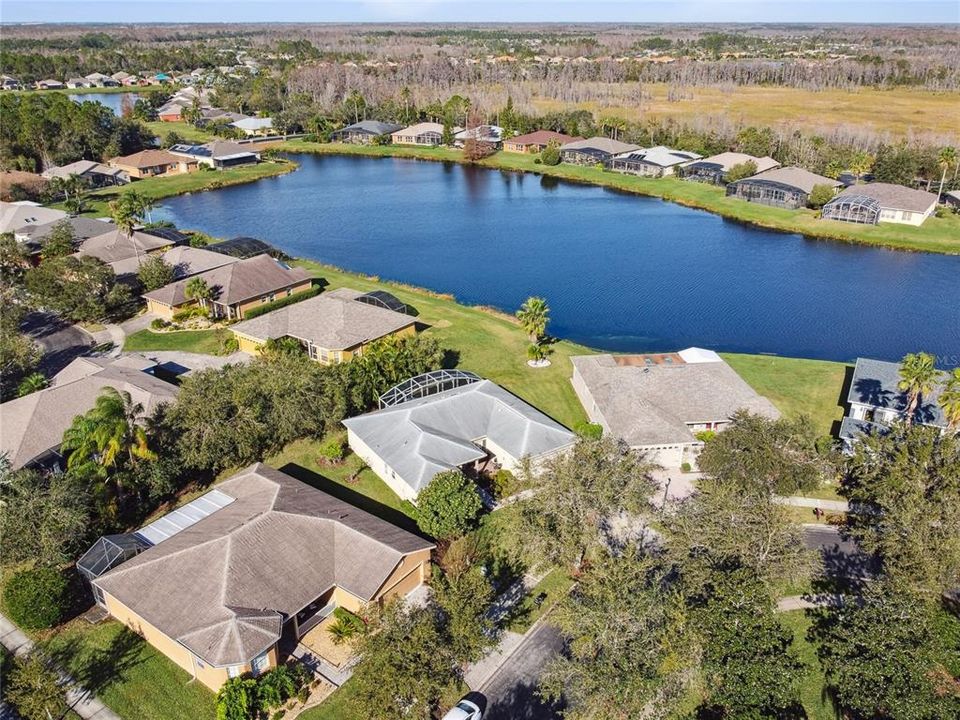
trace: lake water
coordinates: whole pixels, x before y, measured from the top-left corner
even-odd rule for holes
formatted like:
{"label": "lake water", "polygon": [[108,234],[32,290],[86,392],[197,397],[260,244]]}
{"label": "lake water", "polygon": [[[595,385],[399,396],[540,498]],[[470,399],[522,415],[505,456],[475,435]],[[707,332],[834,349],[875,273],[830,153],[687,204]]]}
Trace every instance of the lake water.
{"label": "lake water", "polygon": [[137,93],[83,93],[81,94],[71,94],[67,96],[76,102],[82,102],[86,101],[99,102],[112,110],[115,115],[120,116],[121,114],[123,98],[129,96],[131,104],[136,102],[139,96]]}
{"label": "lake water", "polygon": [[292,254],[453,294],[463,303],[492,305],[513,312],[528,295],[543,295],[551,305],[552,333],[593,347],[619,351],[671,350],[694,345],[718,350],[842,360],[865,356],[892,360],[919,349],[938,354],[944,366],[960,365],[960,257],[899,252],[821,241],[758,229],[672,203],[529,175],[425,161],[298,155],[299,171],[250,184],[168,199],[154,217],[222,237],[256,236]]}

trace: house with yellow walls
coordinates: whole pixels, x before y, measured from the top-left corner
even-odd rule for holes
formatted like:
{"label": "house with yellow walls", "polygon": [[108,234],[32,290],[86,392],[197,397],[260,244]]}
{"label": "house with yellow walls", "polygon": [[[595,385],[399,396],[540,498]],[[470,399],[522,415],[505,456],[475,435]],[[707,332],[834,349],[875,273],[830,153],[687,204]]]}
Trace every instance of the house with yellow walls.
{"label": "house with yellow walls", "polygon": [[[192,278],[185,278],[144,294],[148,311],[164,319],[171,320],[176,312],[200,305],[205,306],[213,318],[221,318],[229,320],[243,319],[246,310],[310,289],[312,285],[312,276],[304,269],[291,267],[265,253],[254,257],[227,264],[196,275]],[[187,287],[196,278],[200,278],[210,290],[211,297],[201,300],[188,297]]]}
{"label": "house with yellow walls", "polygon": [[358,614],[367,606],[406,596],[421,586],[429,575],[433,543],[269,467],[258,463],[216,486],[211,492],[132,534],[102,538],[77,564],[91,584],[95,602],[214,692],[229,678],[248,673],[257,675],[285,661],[339,607]]}
{"label": "house with yellow walls", "polygon": [[231,326],[241,350],[256,355],[267,341],[285,338],[293,338],[299,341],[310,358],[324,364],[336,364],[360,356],[370,343],[385,337],[414,335],[416,331],[415,319],[405,313],[406,307],[390,294],[385,292],[363,293],[347,288],[342,288],[277,309]]}

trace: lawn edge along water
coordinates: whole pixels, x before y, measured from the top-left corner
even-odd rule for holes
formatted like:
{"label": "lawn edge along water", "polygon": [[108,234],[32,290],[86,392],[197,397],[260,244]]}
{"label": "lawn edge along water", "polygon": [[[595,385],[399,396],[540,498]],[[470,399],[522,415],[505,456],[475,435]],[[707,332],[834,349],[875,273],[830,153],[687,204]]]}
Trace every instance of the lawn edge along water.
{"label": "lawn edge along water", "polygon": [[499,152],[489,158],[473,163],[465,159],[459,150],[437,147],[355,145],[288,140],[272,146],[286,152],[378,158],[387,157],[471,164],[486,168],[537,174],[576,183],[600,186],[619,191],[656,198],[695,209],[704,210],[741,223],[816,240],[841,242],[902,251],[960,254],[960,216],[952,215],[943,218],[931,217],[920,227],[901,225],[859,225],[818,219],[816,211],[805,209],[793,210],[778,208],[726,197],[723,188],[669,177],[646,178],[590,167],[566,164],[547,166],[535,163],[536,155]]}

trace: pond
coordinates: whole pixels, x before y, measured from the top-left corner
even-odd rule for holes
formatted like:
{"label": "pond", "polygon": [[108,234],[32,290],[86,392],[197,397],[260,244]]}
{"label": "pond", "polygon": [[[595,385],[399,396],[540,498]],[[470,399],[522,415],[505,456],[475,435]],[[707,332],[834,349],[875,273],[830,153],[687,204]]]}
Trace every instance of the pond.
{"label": "pond", "polygon": [[759,229],[664,201],[541,177],[446,163],[385,158],[296,155],[300,170],[274,179],[168,199],[154,217],[221,237],[247,235],[261,238],[287,253],[456,295],[462,303],[491,305],[513,312],[528,295],[544,295],[551,307],[551,332],[592,347],[617,351],[670,350],[694,345],[718,350],[850,361],[859,355],[892,360],[919,349],[937,354],[943,366],[960,365],[960,257],[901,252],[816,240]]}
{"label": "pond", "polygon": [[111,109],[115,115],[120,116],[122,111],[124,99],[128,97],[131,109],[139,96],[136,92],[130,92],[128,93],[85,93],[73,94],[67,95],[70,99],[78,103],[87,101],[94,102],[98,102]]}

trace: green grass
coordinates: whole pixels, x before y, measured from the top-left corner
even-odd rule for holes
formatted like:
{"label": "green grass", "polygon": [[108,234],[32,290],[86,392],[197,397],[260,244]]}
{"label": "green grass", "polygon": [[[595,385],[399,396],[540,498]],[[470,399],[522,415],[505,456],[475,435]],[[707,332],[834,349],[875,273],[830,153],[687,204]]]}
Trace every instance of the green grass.
{"label": "green grass", "polygon": [[[879,246],[905,250],[960,254],[960,215],[952,214],[942,218],[930,217],[922,227],[891,225],[866,226],[818,219],[816,211],[805,209],[791,210],[771,207],[727,197],[723,188],[674,178],[644,178],[606,171],[601,169],[565,164],[550,167],[533,163],[536,156],[501,152],[477,164],[486,167],[544,174],[572,181],[605,186],[633,193],[657,197],[684,205],[704,209],[732,219],[775,230],[800,234],[813,238]],[[376,157],[402,157],[463,162],[461,151],[445,148],[424,148],[409,146],[362,146],[293,140],[278,145],[281,149],[293,152],[360,155]]]}
{"label": "green grass", "polygon": [[131,720],[179,720],[186,718],[205,720],[215,718],[215,697],[207,688],[198,682],[190,682],[191,676],[116,621],[110,621],[93,626],[78,618],[64,626],[45,642],[45,646],[59,663],[83,685],[98,695],[103,702],[122,717]]}
{"label": "green grass", "polygon": [[189,142],[199,142],[204,143],[216,138],[211,132],[197,127],[191,123],[180,121],[170,122],[156,121],[142,123],[152,132],[163,141],[170,132],[175,132]]}
{"label": "green grass", "polygon": [[848,365],[836,362],[768,356],[733,354],[721,354],[731,367],[759,393],[767,397],[787,416],[807,415],[813,420],[820,435],[829,433],[834,422],[842,419],[843,413],[841,394]]}
{"label": "green grass", "polygon": [[156,350],[165,350],[180,351],[209,354],[217,354],[224,340],[232,337],[232,333],[224,329],[164,332],[160,333],[146,329],[127,336],[124,345],[124,350],[130,352]]}
{"label": "green grass", "polygon": [[[291,172],[298,167],[293,163],[283,161],[271,162],[267,161],[218,171],[199,171],[178,175],[137,180],[129,185],[104,188],[90,193],[86,196],[87,209],[84,214],[95,217],[100,217],[109,214],[109,202],[114,199],[128,187],[154,200],[161,200],[165,198],[183,194],[226,187],[250,182]],[[61,203],[50,206],[55,208],[64,209]]]}
{"label": "green grass", "polygon": [[298,715],[298,720],[363,720],[362,715],[357,715],[351,704],[352,692],[352,684],[348,681],[324,700],[321,704]]}
{"label": "green grass", "polygon": [[[516,617],[507,624],[508,630],[519,633],[524,633],[559,601],[569,593],[574,583],[573,579],[562,569],[556,568],[547,573],[540,581],[523,599],[516,608]],[[535,600],[541,593],[547,596],[540,605],[536,605]]]}
{"label": "green grass", "polygon": [[806,711],[808,720],[836,720],[837,715],[829,698],[825,692],[826,680],[814,647],[807,638],[806,634],[812,622],[804,610],[781,613],[779,617],[785,626],[792,630],[794,634],[793,647],[806,667],[800,689],[801,701]]}

